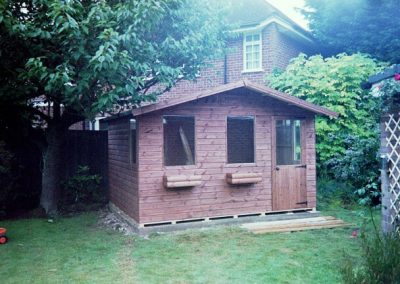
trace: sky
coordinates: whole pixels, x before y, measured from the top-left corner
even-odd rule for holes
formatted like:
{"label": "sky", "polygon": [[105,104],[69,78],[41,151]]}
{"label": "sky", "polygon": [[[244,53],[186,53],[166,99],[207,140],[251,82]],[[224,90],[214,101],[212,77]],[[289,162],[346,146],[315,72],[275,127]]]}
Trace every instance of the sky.
{"label": "sky", "polygon": [[304,7],[306,1],[302,0],[265,0],[267,1],[271,4],[277,8],[282,12],[289,17],[303,28],[308,29],[307,24],[307,22],[303,17],[300,12],[298,12],[294,9]]}

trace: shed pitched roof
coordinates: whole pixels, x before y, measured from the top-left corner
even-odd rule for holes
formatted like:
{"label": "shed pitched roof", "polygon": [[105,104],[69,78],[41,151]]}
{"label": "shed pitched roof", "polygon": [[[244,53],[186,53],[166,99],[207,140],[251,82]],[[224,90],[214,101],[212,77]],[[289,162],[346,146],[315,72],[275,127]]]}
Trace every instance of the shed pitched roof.
{"label": "shed pitched roof", "polygon": [[337,117],[338,114],[326,108],[319,106],[298,98],[271,88],[253,83],[247,80],[244,80],[233,83],[223,85],[201,92],[189,94],[176,98],[159,102],[141,107],[132,110],[132,115],[137,116],[174,106],[199,99],[242,88],[248,89],[274,99],[293,105],[317,114],[325,115],[331,117]]}

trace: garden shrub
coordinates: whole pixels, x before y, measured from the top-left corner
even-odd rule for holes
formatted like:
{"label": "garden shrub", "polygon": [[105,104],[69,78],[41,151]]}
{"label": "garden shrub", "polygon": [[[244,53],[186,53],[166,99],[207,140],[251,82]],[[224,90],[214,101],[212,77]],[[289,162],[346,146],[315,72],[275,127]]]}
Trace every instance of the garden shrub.
{"label": "garden shrub", "polygon": [[[343,144],[345,149],[343,153],[337,153],[330,159],[325,162],[323,168],[330,171],[329,172],[338,182],[351,184],[355,191],[354,196],[352,194],[353,200],[358,200],[361,205],[374,205],[379,204],[380,193],[379,186],[379,162],[377,154],[379,149],[379,143],[378,134],[377,130],[375,136],[365,138],[352,135],[347,135],[342,138]],[[330,139],[337,139],[333,134]]]}
{"label": "garden shrub", "polygon": [[298,57],[292,59],[285,71],[276,71],[266,77],[269,86],[315,104],[326,107],[338,113],[339,117],[335,119],[327,117],[316,117],[316,133],[317,139],[316,144],[318,173],[327,178],[336,179],[340,182],[350,185],[357,191],[356,199],[359,195],[361,203],[367,204],[379,200],[378,192],[379,174],[377,158],[377,151],[379,144],[379,138],[377,132],[381,106],[379,97],[370,95],[370,91],[362,88],[362,83],[366,82],[368,77],[383,69],[383,64],[363,54],[340,54],[325,59],[320,55],[308,57],[302,53]]}
{"label": "garden shrub", "polygon": [[346,184],[346,183],[327,178],[320,178],[318,181],[317,196],[318,200],[317,200],[319,208],[325,208],[331,206],[342,206],[349,207],[355,204],[356,200],[355,193],[355,188],[350,184]]}
{"label": "garden shrub", "polygon": [[38,206],[39,201],[41,181],[40,176],[40,171],[41,151],[28,139],[19,143],[15,143],[12,138],[8,141],[0,140],[0,218],[21,216]]}
{"label": "garden shrub", "polygon": [[18,165],[16,165],[14,155],[7,149],[4,141],[0,141],[0,217],[4,217],[8,210],[9,204],[15,202],[17,195],[16,188],[18,187],[19,173]]}
{"label": "garden shrub", "polygon": [[400,237],[398,233],[380,234],[377,230],[373,235],[368,236],[364,233],[361,234],[361,245],[362,253],[361,262],[357,263],[349,257],[346,260],[342,268],[342,275],[344,283],[355,284],[376,284],[380,283],[391,284],[396,284],[400,283]]}
{"label": "garden shrub", "polygon": [[105,190],[102,190],[100,187],[101,177],[96,174],[91,174],[88,166],[79,166],[75,174],[62,183],[63,191],[63,195],[61,199],[60,207],[62,212],[80,211],[84,211],[94,209],[106,203],[107,199]]}

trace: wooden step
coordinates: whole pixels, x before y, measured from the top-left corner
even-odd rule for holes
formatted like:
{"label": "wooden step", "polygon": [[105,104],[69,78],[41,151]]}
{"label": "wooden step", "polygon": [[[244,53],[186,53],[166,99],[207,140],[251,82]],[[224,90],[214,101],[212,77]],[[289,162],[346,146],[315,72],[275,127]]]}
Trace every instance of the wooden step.
{"label": "wooden step", "polygon": [[321,216],[323,217],[308,218],[288,220],[279,221],[263,222],[244,224],[240,227],[247,229],[252,232],[256,234],[282,232],[299,231],[315,229],[346,227],[353,226],[353,225],[331,216]]}

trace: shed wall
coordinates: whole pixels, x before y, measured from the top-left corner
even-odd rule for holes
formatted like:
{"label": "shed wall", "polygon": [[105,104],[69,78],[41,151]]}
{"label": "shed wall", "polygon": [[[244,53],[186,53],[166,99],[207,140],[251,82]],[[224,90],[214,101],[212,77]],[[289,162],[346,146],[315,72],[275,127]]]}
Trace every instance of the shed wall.
{"label": "shed wall", "polygon": [[109,121],[108,138],[108,145],[109,173],[108,180],[109,178],[110,201],[132,218],[138,221],[139,215],[138,182],[138,175],[137,164],[132,164],[130,160],[129,145],[129,136],[130,126],[129,121],[131,117],[127,117]]}
{"label": "shed wall", "polygon": [[[314,115],[305,111],[253,93],[249,91],[238,90],[238,91],[202,99],[160,111],[138,117],[139,125],[138,153],[139,165],[138,173],[139,179],[139,222],[144,223],[243,214],[272,211],[272,193],[271,142],[273,138],[271,134],[272,120],[273,116],[288,115],[304,118],[306,138],[305,153],[308,166],[306,175],[308,207],[316,207],[315,144]],[[196,164],[192,166],[182,166],[164,167],[163,162],[163,132],[162,115],[195,115],[196,145]],[[226,143],[226,120],[228,115],[255,115],[255,164],[227,164]],[[202,185],[189,189],[166,189],[163,185],[163,175],[202,175]],[[230,173],[249,173],[262,173],[262,182],[250,185],[228,185],[225,180],[225,174]]]}

